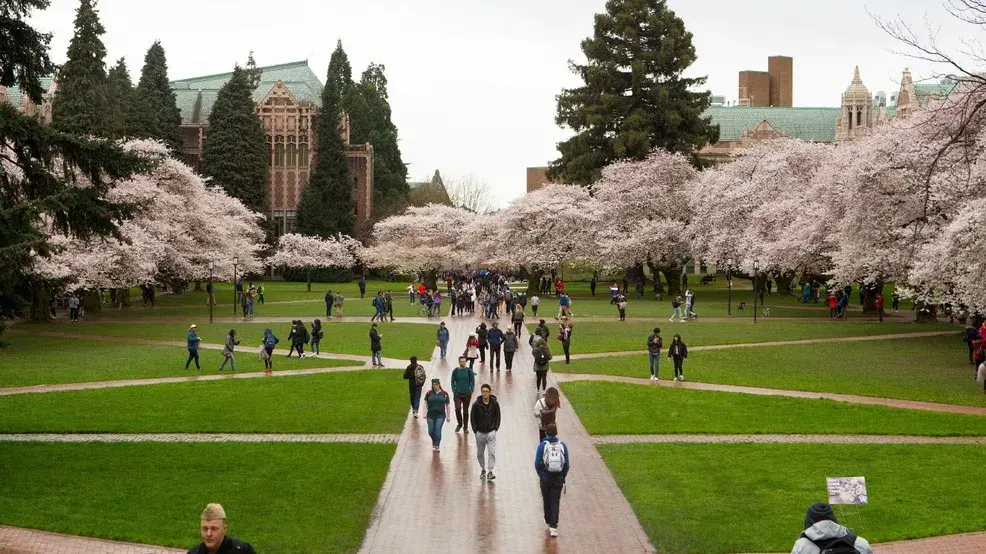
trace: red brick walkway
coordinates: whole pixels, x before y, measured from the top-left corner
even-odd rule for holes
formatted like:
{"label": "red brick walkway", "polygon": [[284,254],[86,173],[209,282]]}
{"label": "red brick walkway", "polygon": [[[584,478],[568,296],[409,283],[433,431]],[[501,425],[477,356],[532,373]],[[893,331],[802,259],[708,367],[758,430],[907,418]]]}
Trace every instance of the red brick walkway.
{"label": "red brick walkway", "polygon": [[[434,551],[451,552],[595,552],[653,552],[645,533],[589,438],[566,402],[558,420],[561,438],[568,443],[573,461],[566,493],[561,500],[560,538],[549,539],[544,525],[538,479],[532,466],[538,435],[533,413],[535,394],[532,356],[524,338],[521,352],[516,355],[513,375],[502,371],[491,378],[488,370],[477,365],[477,386],[489,381],[502,407],[502,424],[498,434],[496,480],[489,483],[480,482],[474,435],[454,432],[455,419],[444,427],[441,453],[433,453],[424,419],[410,419],[400,440],[361,551],[366,552]],[[450,352],[457,353],[479,320],[448,319],[451,335]],[[446,389],[455,360],[433,360],[428,374],[440,377]]]}
{"label": "red brick walkway", "polygon": [[66,535],[37,530],[0,526],[0,553],[9,554],[162,554],[183,553],[187,550],[104,540]]}

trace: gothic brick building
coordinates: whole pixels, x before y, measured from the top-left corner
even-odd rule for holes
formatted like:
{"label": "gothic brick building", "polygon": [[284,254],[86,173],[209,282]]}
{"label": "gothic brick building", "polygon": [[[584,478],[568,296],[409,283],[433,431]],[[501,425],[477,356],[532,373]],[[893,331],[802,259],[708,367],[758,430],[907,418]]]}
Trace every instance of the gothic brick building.
{"label": "gothic brick building", "polygon": [[[266,130],[270,172],[269,181],[272,215],[278,234],[293,232],[296,228],[296,211],[302,189],[307,183],[314,161],[316,142],[314,120],[318,113],[323,85],[305,61],[295,62],[258,68],[261,72],[260,84],[254,92],[257,112]],[[183,160],[197,170],[201,170],[202,144],[208,130],[208,118],[220,88],[231,78],[232,72],[171,82],[182,116]],[[349,118],[343,112],[339,131],[345,147],[353,188],[357,224],[367,222],[373,214],[373,149],[371,144],[350,145]]]}

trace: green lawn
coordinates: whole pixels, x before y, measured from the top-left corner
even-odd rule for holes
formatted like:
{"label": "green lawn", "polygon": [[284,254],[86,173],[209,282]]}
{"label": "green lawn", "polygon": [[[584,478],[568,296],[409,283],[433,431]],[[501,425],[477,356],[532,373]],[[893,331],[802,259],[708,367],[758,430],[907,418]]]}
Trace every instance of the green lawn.
{"label": "green lawn", "polygon": [[[571,354],[603,352],[646,351],[646,342],[654,327],[660,327],[666,345],[676,333],[680,333],[687,346],[723,344],[737,344],[810,339],[942,331],[954,331],[957,338],[960,328],[941,323],[934,324],[857,322],[823,323],[762,321],[755,325],[749,322],[705,323],[701,322],[669,323],[666,319],[653,322],[574,322]],[[545,320],[554,335],[558,327],[557,322]],[[553,349],[559,345],[553,338],[550,344]],[[528,325],[528,331],[533,331],[535,325]]]}
{"label": "green lawn", "polygon": [[[35,385],[182,376],[189,375],[183,370],[188,351],[182,347],[120,344],[95,340],[58,338],[17,334],[8,337],[8,346],[2,350],[0,369],[0,388]],[[359,362],[310,357],[303,360],[293,357],[289,359],[282,357],[275,360],[274,370],[333,367],[360,365]],[[237,372],[260,372],[264,365],[259,359],[256,348],[236,351]],[[194,374],[219,374],[218,368],[224,358],[220,351],[200,350],[200,360],[203,370]],[[228,363],[225,372],[231,371]]]}
{"label": "green lawn", "polygon": [[[859,507],[859,517],[841,515],[842,522],[873,543],[984,530],[986,507],[981,500],[986,493],[986,482],[974,477],[982,470],[982,446],[757,444],[729,445],[635,445],[599,445],[599,450],[655,547],[664,552],[707,554],[735,552],[788,552],[803,529],[804,512],[811,503],[826,500],[825,477],[865,476],[870,504]],[[848,513],[837,506],[837,515]]]}
{"label": "green lawn", "polygon": [[[152,309],[136,306],[121,310],[110,308],[99,314],[99,319],[108,320],[142,318],[164,318],[191,317],[207,319],[209,311],[204,299],[204,293],[194,295],[198,302],[191,304],[159,304]],[[325,318],[324,291],[318,292],[313,291],[309,296],[293,300],[268,300],[268,303],[255,305],[254,317],[276,317]],[[351,317],[371,317],[375,312],[370,295],[361,300],[357,294],[352,297],[347,296],[344,305],[344,315]],[[406,294],[394,295],[394,318],[413,317],[421,316],[418,304],[409,304]],[[214,310],[214,317],[233,317],[231,298],[217,296],[217,304]],[[242,312],[238,304],[236,316],[242,316]],[[98,319],[94,317],[90,317],[91,322]]]}
{"label": "green lawn", "polygon": [[88,444],[2,443],[0,451],[0,523],[71,534],[188,548],[199,542],[199,515],[207,503],[220,502],[227,512],[230,534],[252,543],[258,552],[355,552],[359,548],[396,445],[316,444],[178,444]]}
{"label": "green lawn", "polygon": [[589,433],[596,435],[631,434],[875,434],[937,436],[986,435],[986,417],[858,405],[827,400],[761,396],[736,393],[675,389],[657,386],[604,382],[571,382],[562,384],[562,388]]}
{"label": "green lawn", "polygon": [[[266,281],[264,285],[265,289],[265,301],[272,302],[307,300],[321,300],[327,290],[341,291],[347,302],[352,299],[359,300],[358,285],[356,281],[345,283],[312,283],[312,291],[307,291],[305,282]],[[205,306],[205,283],[202,283],[202,290],[192,290],[191,286],[185,294],[174,295],[169,292],[157,292],[155,298],[156,307],[166,308],[181,306]],[[367,281],[367,298],[379,291],[391,290],[394,295],[404,292],[409,283],[374,281]],[[231,308],[231,304],[234,296],[232,283],[216,282],[214,286],[217,301]],[[131,291],[131,301],[134,306],[143,306],[139,289],[134,287]],[[254,286],[259,285],[260,281],[254,281]],[[244,288],[248,286],[245,281]]]}
{"label": "green lawn", "polygon": [[[973,366],[968,363],[966,347],[954,336],[863,342],[777,346],[691,352],[684,364],[686,378],[691,381],[793,390],[818,391],[979,406],[986,405],[986,398],[979,393],[982,387],[973,379]],[[570,365],[554,365],[554,370],[569,373],[597,374],[647,378],[649,374],[648,356],[644,354],[617,357],[573,360]],[[666,356],[662,356],[660,377],[670,379],[673,375],[673,364]]]}
{"label": "green lawn", "polygon": [[[104,323],[84,322],[76,324],[42,324],[20,325],[16,327],[27,331],[38,330],[104,336],[128,337],[166,341],[185,341],[189,325],[185,323]],[[415,355],[422,359],[429,359],[435,347],[435,334],[438,327],[437,323],[433,325],[407,323],[379,324],[382,336],[383,356],[393,358],[406,358]],[[256,323],[217,324],[210,325],[199,320],[190,320],[199,324],[198,333],[203,343],[222,344],[231,327],[236,330],[245,351],[256,352],[266,327],[270,327],[281,341],[278,348],[286,352],[290,345],[287,341],[291,323],[270,324]],[[320,348],[324,352],[370,356],[369,332],[371,327],[369,323],[332,323],[323,323],[324,336]],[[305,320],[305,324],[310,328],[311,321]],[[12,343],[20,336],[11,338]]]}
{"label": "green lawn", "polygon": [[0,397],[0,432],[206,433],[211,432],[252,433],[400,433],[409,409],[406,384],[400,370],[367,370],[359,371],[300,376],[192,382]]}

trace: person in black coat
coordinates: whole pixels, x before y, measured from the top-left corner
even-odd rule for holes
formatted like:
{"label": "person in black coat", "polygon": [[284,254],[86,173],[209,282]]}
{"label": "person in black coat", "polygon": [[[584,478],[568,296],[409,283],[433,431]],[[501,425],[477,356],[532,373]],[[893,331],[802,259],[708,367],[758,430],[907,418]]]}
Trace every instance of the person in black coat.
{"label": "person in black coat", "polygon": [[682,363],[683,365],[683,360],[687,358],[687,347],[680,337],[680,334],[676,334],[671,343],[668,350],[668,357],[673,359],[674,367],[674,381],[684,381]]}

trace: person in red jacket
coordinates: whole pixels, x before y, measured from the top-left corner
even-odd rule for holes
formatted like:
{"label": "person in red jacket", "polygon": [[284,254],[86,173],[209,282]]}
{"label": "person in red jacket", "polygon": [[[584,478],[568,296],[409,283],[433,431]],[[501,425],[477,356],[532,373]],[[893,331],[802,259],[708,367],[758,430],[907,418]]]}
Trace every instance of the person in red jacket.
{"label": "person in red jacket", "polygon": [[877,313],[879,322],[883,322],[884,312],[884,298],[882,294],[877,294],[875,301],[875,306]]}
{"label": "person in red jacket", "polygon": [[830,318],[835,318],[837,313],[837,306],[838,300],[834,293],[830,293],[828,297],[828,305],[830,312]]}

